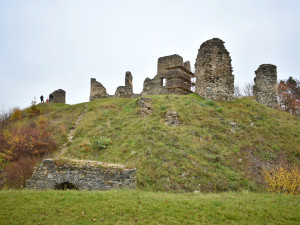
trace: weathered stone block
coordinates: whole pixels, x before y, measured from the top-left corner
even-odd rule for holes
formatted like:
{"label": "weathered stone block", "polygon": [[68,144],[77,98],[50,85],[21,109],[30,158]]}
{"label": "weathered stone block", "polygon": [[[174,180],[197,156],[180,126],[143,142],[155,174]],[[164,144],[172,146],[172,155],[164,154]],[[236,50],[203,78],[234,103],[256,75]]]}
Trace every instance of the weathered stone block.
{"label": "weathered stone block", "polygon": [[66,93],[64,90],[60,89],[57,90],[53,92],[49,95],[49,102],[58,103],[65,103]]}

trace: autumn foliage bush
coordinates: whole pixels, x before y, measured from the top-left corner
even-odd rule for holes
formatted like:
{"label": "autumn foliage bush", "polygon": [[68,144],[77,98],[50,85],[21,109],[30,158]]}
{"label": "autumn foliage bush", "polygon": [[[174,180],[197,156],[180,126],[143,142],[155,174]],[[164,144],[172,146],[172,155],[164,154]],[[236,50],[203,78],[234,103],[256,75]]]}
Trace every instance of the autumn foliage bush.
{"label": "autumn foliage bush", "polygon": [[9,127],[2,128],[0,131],[0,170],[2,179],[6,180],[6,184],[11,187],[20,187],[24,185],[24,181],[29,178],[35,164],[39,159],[52,151],[56,146],[55,142],[52,139],[50,134],[47,130],[47,121],[42,117],[40,117],[37,126],[27,125],[28,126],[17,125]]}
{"label": "autumn foliage bush", "polygon": [[274,192],[292,194],[299,194],[300,192],[300,173],[297,167],[288,168],[282,167],[284,166],[279,166],[279,167],[264,171],[264,176],[265,180],[268,185],[268,189],[270,192]]}

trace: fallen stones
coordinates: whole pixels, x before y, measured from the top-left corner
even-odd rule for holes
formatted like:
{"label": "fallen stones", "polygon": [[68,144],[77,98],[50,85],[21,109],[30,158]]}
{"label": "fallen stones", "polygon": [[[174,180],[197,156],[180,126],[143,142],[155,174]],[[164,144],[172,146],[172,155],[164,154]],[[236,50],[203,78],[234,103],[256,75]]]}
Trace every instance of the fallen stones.
{"label": "fallen stones", "polygon": [[151,99],[142,97],[142,98],[139,99],[138,104],[141,109],[141,113],[142,117],[146,117],[152,114],[151,103]]}
{"label": "fallen stones", "polygon": [[177,112],[173,111],[168,111],[166,114],[165,118],[166,122],[166,124],[170,126],[175,127],[180,125],[179,118],[179,114]]}

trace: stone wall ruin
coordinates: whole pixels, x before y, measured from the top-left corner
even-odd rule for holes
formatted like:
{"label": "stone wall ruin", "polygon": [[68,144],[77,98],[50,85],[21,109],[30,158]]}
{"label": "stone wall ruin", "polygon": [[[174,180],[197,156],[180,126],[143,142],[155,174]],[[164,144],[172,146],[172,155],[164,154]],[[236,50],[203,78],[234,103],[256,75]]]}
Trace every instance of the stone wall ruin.
{"label": "stone wall ruin", "polygon": [[132,78],[133,79],[131,72],[127,71],[125,75],[125,86],[119,86],[116,91],[115,93],[115,97],[120,98],[132,98],[134,97],[133,90]]}
{"label": "stone wall ruin", "polygon": [[50,94],[49,95],[49,102],[56,103],[65,103],[66,93],[64,90],[60,89],[59,89],[55,91]]}
{"label": "stone wall ruin", "polygon": [[108,96],[107,91],[106,93],[106,88],[99,82],[97,82],[95,78],[91,78],[91,82],[90,95],[90,101],[92,101],[98,99],[107,98]]}
{"label": "stone wall ruin", "polygon": [[234,75],[232,75],[231,57],[230,56],[224,45],[224,41],[218,38],[214,38],[202,43],[198,52],[198,53],[195,65],[196,87],[195,92],[205,99],[208,99],[220,101],[232,101],[234,93]]}
{"label": "stone wall ruin", "polygon": [[275,65],[269,64],[263,64],[259,66],[259,67],[255,72],[256,76],[254,79],[253,94],[257,102],[271,107],[273,108],[277,108],[278,106],[277,91],[277,68]]}
{"label": "stone wall ruin", "polygon": [[36,189],[40,190],[51,189],[66,189],[89,190],[105,190],[127,188],[131,189],[136,187],[136,169],[132,169],[126,168],[122,165],[118,164],[107,164],[95,161],[75,160],[67,159],[58,160],[49,158],[42,161],[42,162],[34,171],[31,179],[26,182],[26,187],[29,189]]}
{"label": "stone wall ruin", "polygon": [[168,56],[161,57],[158,59],[157,70],[157,75],[153,79],[147,78],[145,79],[144,84],[142,95],[149,95],[168,94],[172,94],[185,95],[191,93],[192,86],[194,85],[191,80],[195,76],[190,70],[190,65],[189,61],[183,62],[183,58],[176,54]]}

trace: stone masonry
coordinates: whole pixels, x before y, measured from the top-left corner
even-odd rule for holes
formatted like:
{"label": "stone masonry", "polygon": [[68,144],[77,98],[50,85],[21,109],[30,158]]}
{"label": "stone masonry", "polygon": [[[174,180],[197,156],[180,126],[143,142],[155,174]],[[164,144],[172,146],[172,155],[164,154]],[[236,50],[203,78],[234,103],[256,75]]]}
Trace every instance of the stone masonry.
{"label": "stone masonry", "polygon": [[273,108],[277,108],[278,104],[277,93],[277,68],[275,65],[269,64],[263,64],[259,66],[259,67],[255,72],[256,76],[254,79],[253,94],[257,102],[271,107]]}
{"label": "stone masonry", "polygon": [[57,90],[53,92],[49,95],[49,102],[58,103],[65,103],[66,93],[64,90],[60,89]]}
{"label": "stone masonry", "polygon": [[98,99],[107,98],[108,96],[107,91],[106,93],[106,88],[99,82],[97,82],[95,78],[91,78],[91,82],[90,97],[90,101],[92,101]]}
{"label": "stone masonry", "polygon": [[34,171],[31,179],[26,182],[26,187],[29,189],[58,189],[71,188],[81,190],[103,190],[127,188],[131,189],[136,187],[136,169],[129,169],[119,164],[107,164],[95,161],[63,159],[60,160],[48,158],[43,160],[42,162]]}
{"label": "stone masonry", "polygon": [[157,75],[153,79],[147,78],[145,79],[144,84],[142,95],[147,95],[170,94],[176,94],[183,95],[187,94],[192,93],[191,89],[194,84],[190,81],[192,77],[193,79],[194,75],[190,70],[190,65],[189,61],[183,62],[183,58],[176,54],[168,56],[158,58],[157,71]]}
{"label": "stone masonry", "polygon": [[213,38],[203,43],[198,51],[198,54],[195,65],[196,86],[196,90],[195,92],[205,99],[210,99],[220,101],[229,101],[233,100],[234,90],[234,75],[232,75],[231,57],[226,49],[222,40],[218,38]]}
{"label": "stone masonry", "polygon": [[132,78],[133,79],[131,72],[127,71],[125,75],[125,86],[119,86],[116,91],[115,93],[115,97],[120,98],[132,98],[134,97],[133,90]]}

